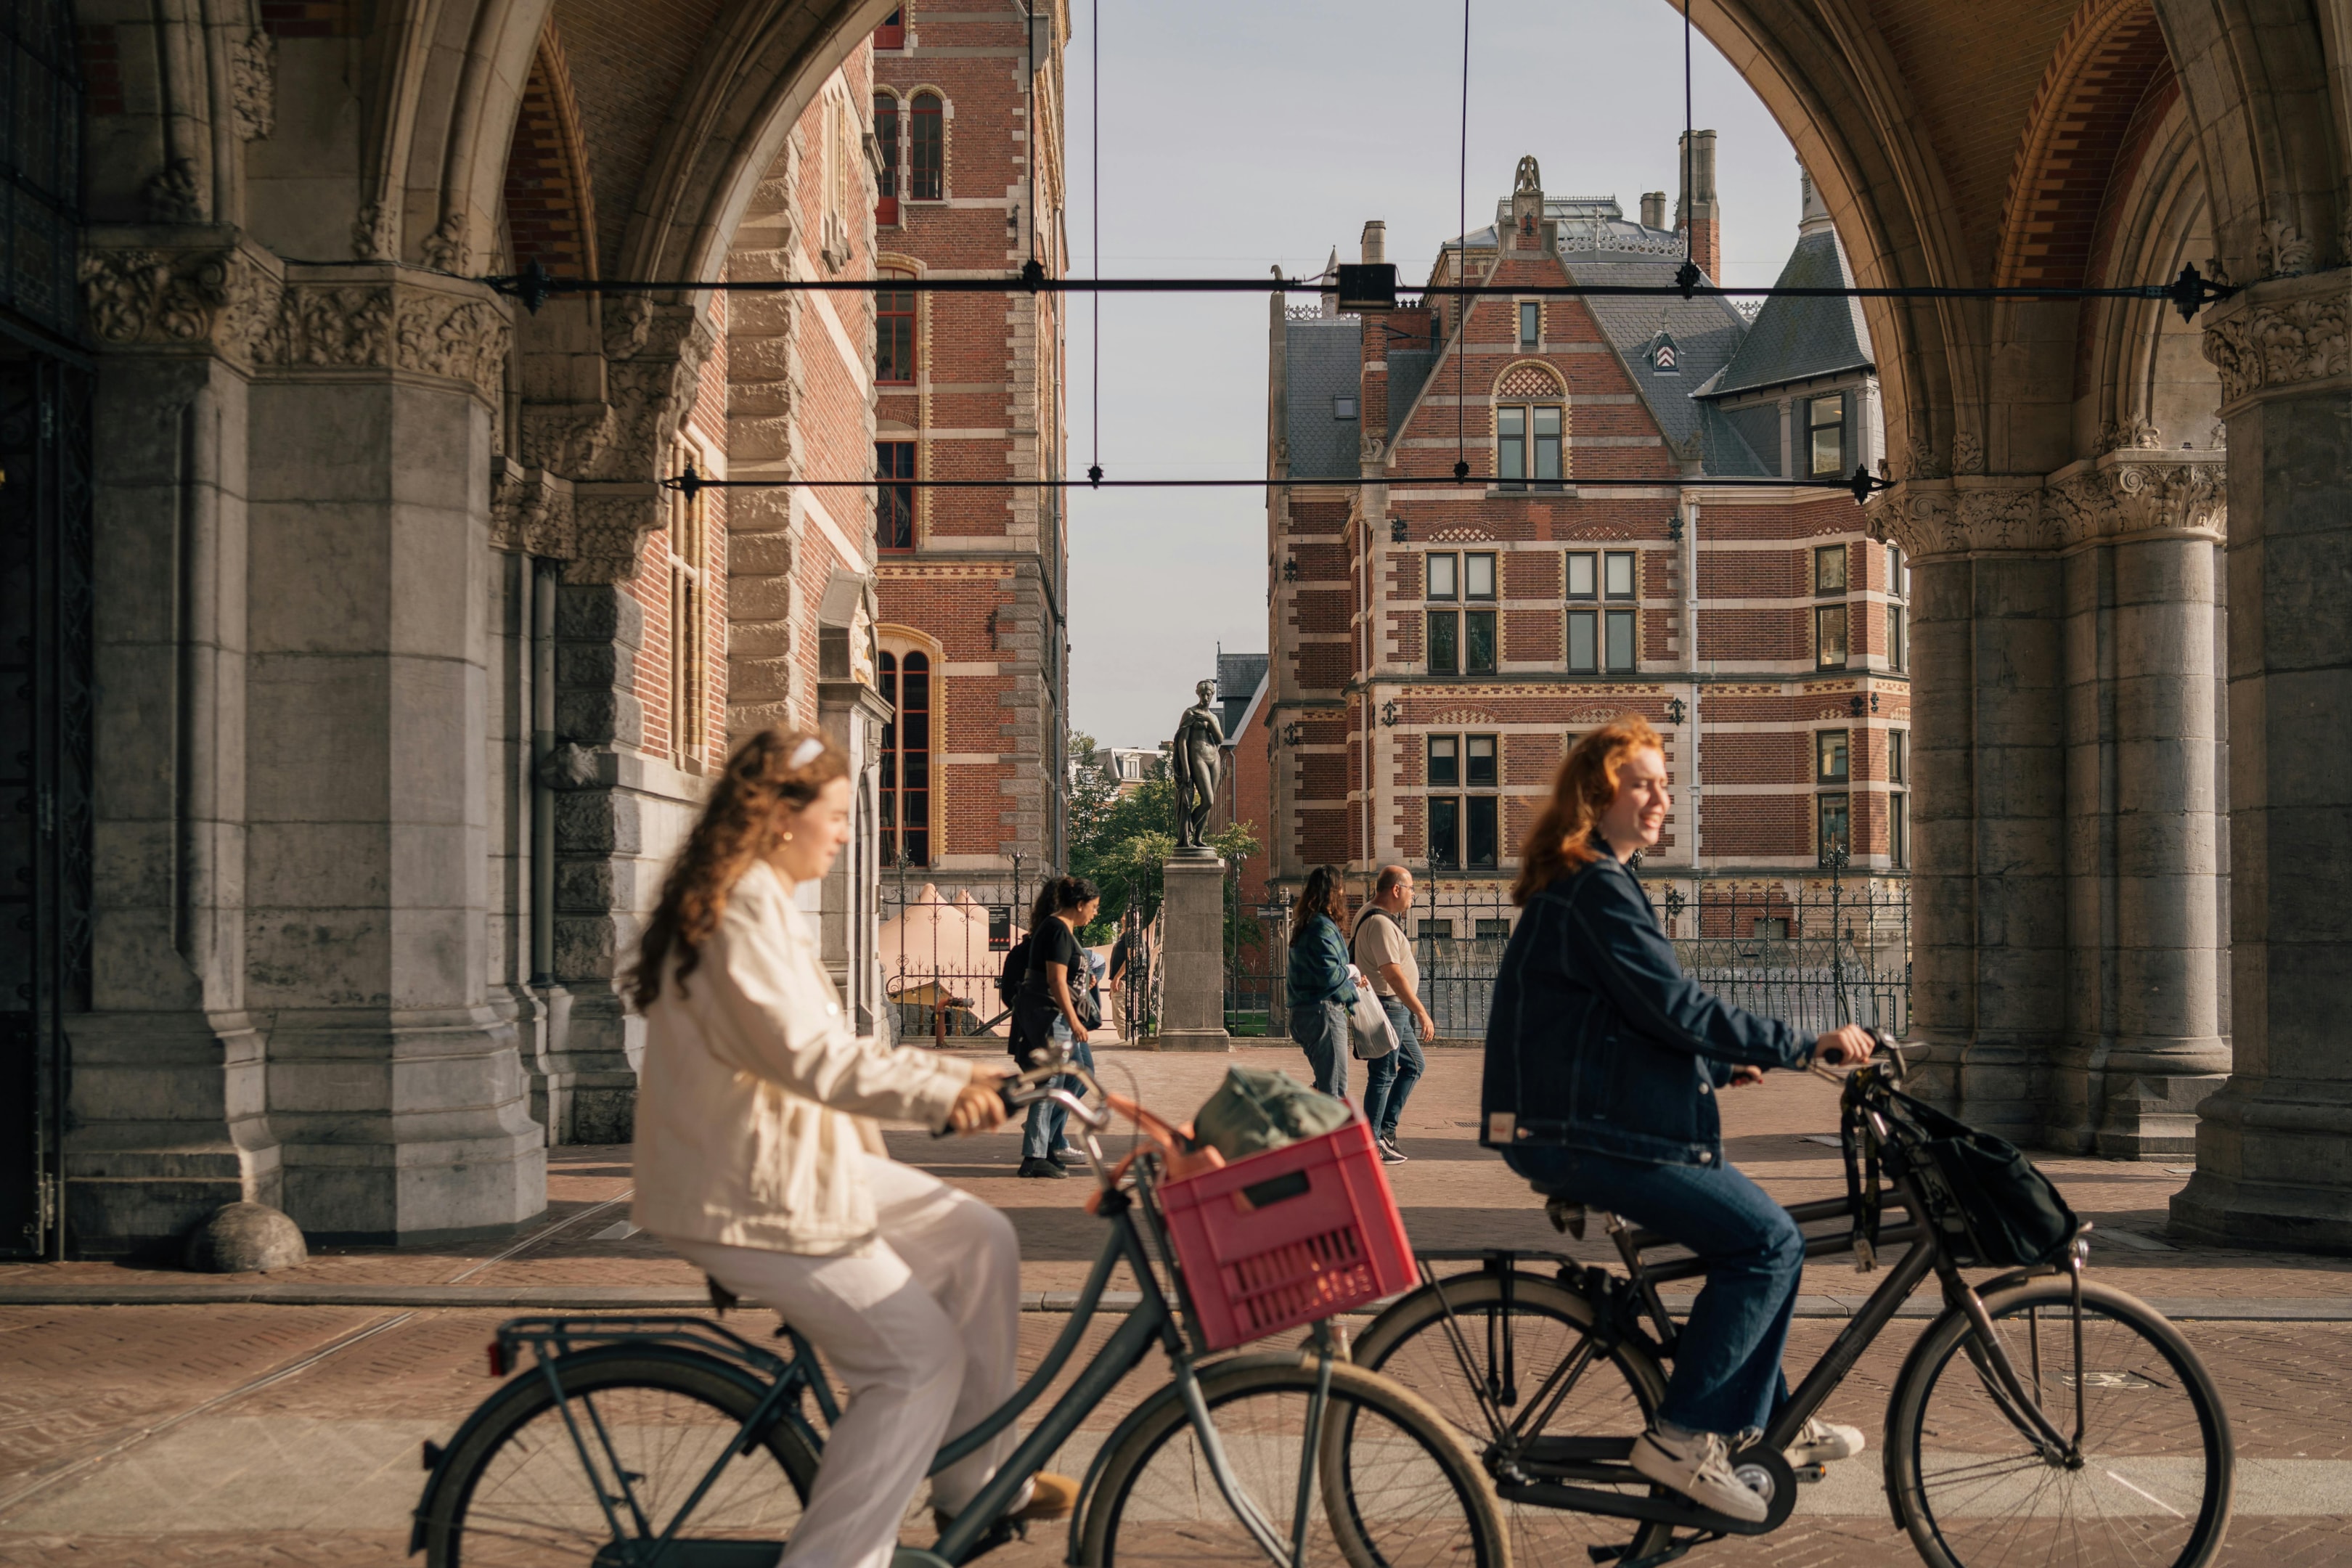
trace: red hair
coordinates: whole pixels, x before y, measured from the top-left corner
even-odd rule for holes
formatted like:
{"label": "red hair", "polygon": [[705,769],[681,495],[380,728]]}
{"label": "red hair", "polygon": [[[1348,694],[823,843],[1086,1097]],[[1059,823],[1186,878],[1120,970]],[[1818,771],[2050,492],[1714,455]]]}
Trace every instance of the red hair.
{"label": "red hair", "polygon": [[1558,769],[1549,801],[1531,829],[1521,853],[1521,869],[1513,889],[1514,903],[1522,906],[1556,879],[1592,862],[1600,857],[1591,841],[1599,818],[1616,799],[1620,772],[1626,757],[1641,749],[1663,752],[1663,741],[1648,721],[1637,714],[1626,713],[1580,738]]}

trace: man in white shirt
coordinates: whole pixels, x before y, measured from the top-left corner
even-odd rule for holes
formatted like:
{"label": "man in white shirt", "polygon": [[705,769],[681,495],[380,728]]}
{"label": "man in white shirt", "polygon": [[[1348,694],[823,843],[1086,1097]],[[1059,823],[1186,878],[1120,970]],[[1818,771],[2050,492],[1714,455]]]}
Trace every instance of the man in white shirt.
{"label": "man in white shirt", "polygon": [[1408,1097],[1425,1068],[1420,1040],[1433,1037],[1434,1023],[1419,995],[1419,968],[1403,923],[1413,899],[1414,885],[1411,871],[1399,864],[1381,869],[1372,897],[1358,921],[1351,947],[1352,960],[1370,981],[1397,1035],[1398,1049],[1366,1064],[1367,1084],[1362,1109],[1386,1163],[1402,1163],[1406,1158],[1395,1142],[1399,1120]]}

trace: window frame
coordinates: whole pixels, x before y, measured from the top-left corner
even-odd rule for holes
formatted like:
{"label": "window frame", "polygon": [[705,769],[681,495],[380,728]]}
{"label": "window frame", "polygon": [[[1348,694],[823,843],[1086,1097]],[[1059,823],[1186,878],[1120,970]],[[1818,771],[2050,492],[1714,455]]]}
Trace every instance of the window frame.
{"label": "window frame", "polygon": [[1463,612],[1462,646],[1462,674],[1481,675],[1496,673],[1499,662],[1498,617],[1496,611],[1471,609]]}
{"label": "window frame", "polygon": [[[669,656],[668,751],[673,763],[699,765],[708,748],[710,645],[708,608],[709,579],[708,491],[674,491],[662,531],[669,591],[667,635]],[[688,463],[707,472],[709,460],[680,441],[674,448],[674,467],[681,473]]]}
{"label": "window frame", "polygon": [[[1848,728],[1820,729],[1814,731],[1814,783],[1818,785],[1849,786],[1853,781],[1855,771],[1853,764],[1853,732]],[[1831,760],[1832,746],[1835,750],[1836,763],[1833,772]]]}
{"label": "window frame", "polygon": [[1496,430],[1496,474],[1498,489],[1523,489],[1530,478],[1528,445],[1528,407],[1523,405],[1498,405],[1495,410]]}
{"label": "window frame", "polygon": [[[1463,796],[1463,868],[1466,869],[1485,869],[1499,868],[1501,847],[1501,817],[1499,795],[1489,795]],[[1484,841],[1482,853],[1482,826]]]}
{"label": "window frame", "polygon": [[[1496,552],[1464,552],[1460,584],[1464,602],[1492,602],[1498,599],[1499,557]],[[1486,592],[1479,592],[1475,585],[1475,574],[1482,562],[1486,580]]]}
{"label": "window frame", "polygon": [[[1812,552],[1813,595],[1817,597],[1843,596],[1851,591],[1851,563],[1849,545],[1843,542],[1815,547]],[[1835,583],[1826,582],[1824,569],[1835,562]]]}
{"label": "window frame", "polygon": [[[933,807],[938,793],[936,738],[943,732],[939,719],[940,671],[927,647],[880,648],[877,653],[877,684],[892,714],[884,725],[878,771],[877,816],[881,866],[930,867],[936,863]],[[921,704],[908,703],[904,678],[919,673],[924,677]],[[906,721],[910,714],[921,718],[923,732],[919,748],[907,745]],[[923,782],[918,786],[908,784],[906,762],[910,753],[921,757]],[[919,672],[906,668],[918,658],[923,662]],[[909,838],[919,838],[913,854],[908,853]],[[912,795],[916,811],[908,809]]]}
{"label": "window frame", "polygon": [[1905,729],[1891,729],[1885,731],[1888,739],[1888,752],[1887,782],[1892,785],[1908,785],[1908,731]]}
{"label": "window frame", "polygon": [[[1815,605],[1813,620],[1815,665],[1816,669],[1842,669],[1849,667],[1852,657],[1848,605],[1842,603]],[[1830,658],[1828,627],[1833,617],[1837,629],[1837,658]]]}
{"label": "window frame", "polygon": [[891,90],[877,86],[873,92],[873,120],[877,155],[877,188],[875,221],[878,226],[897,226],[898,220],[901,145],[904,116],[902,100]]}
{"label": "window frame", "polygon": [[[875,382],[879,386],[914,386],[919,379],[919,297],[914,290],[878,289],[875,296]],[[885,375],[883,346],[886,331],[892,331],[885,323],[904,323],[904,353],[896,358],[904,374]],[[904,279],[911,283],[911,275],[893,271],[884,273],[877,281]]]}
{"label": "window frame", "polygon": [[[1602,616],[1602,636],[1600,652],[1603,672],[1612,674],[1638,674],[1640,660],[1638,610],[1627,607],[1605,609]],[[1623,630],[1626,657],[1621,660],[1616,656],[1619,631],[1622,626]]]}
{"label": "window frame", "polygon": [[1357,421],[1360,417],[1360,397],[1354,394],[1338,394],[1333,395],[1333,418],[1337,421]]}
{"label": "window frame", "polygon": [[1517,309],[1517,346],[1522,349],[1535,349],[1540,347],[1542,328],[1540,301],[1519,301]]}
{"label": "window frame", "polygon": [[[1427,673],[1433,676],[1454,676],[1461,673],[1462,653],[1461,611],[1449,609],[1429,609],[1424,612],[1424,658]],[[1442,645],[1445,657],[1439,658]]]}
{"label": "window frame", "polygon": [[[917,441],[910,439],[877,439],[875,443],[876,484],[873,531],[877,553],[909,554],[919,546],[913,485],[892,482],[918,478]],[[887,537],[895,538],[901,531],[895,528],[886,536],[886,522],[889,520],[902,520],[904,542],[884,542]],[[904,454],[903,468],[898,463],[897,454]]]}
{"label": "window frame", "polygon": [[[1425,738],[1424,784],[1431,788],[1457,789],[1461,787],[1462,767],[1462,737],[1453,734],[1430,733]],[[1442,746],[1448,748],[1448,752],[1442,760],[1445,773],[1440,777],[1441,756],[1438,749]]]}
{"label": "window frame", "polygon": [[[1559,405],[1535,405],[1528,407],[1528,448],[1532,471],[1529,483],[1539,489],[1556,489],[1566,483],[1566,410]],[[1542,428],[1546,416],[1549,416],[1552,427],[1549,434]]]}
{"label": "window frame", "polygon": [[[1807,459],[1809,478],[1837,477],[1845,470],[1847,414],[1845,393],[1839,392],[1809,396],[1806,400]],[[1832,455],[1827,467],[1823,467],[1822,437],[1825,432],[1833,435]],[[1835,417],[1825,421],[1820,416],[1825,404],[1835,410]]]}
{"label": "window frame", "polygon": [[[1459,553],[1451,552],[1431,552],[1424,555],[1424,599],[1436,602],[1457,603],[1461,597],[1461,576]],[[1441,561],[1445,563],[1446,587],[1441,592],[1437,586],[1438,564]]]}
{"label": "window frame", "polygon": [[905,47],[905,6],[901,5],[891,12],[876,28],[872,37],[872,47],[877,50],[902,50]]}
{"label": "window frame", "polygon": [[[928,89],[917,91],[908,100],[908,175],[905,199],[913,202],[938,203],[947,200],[945,175],[945,102],[940,93]],[[929,168],[925,168],[926,129],[929,132]]]}
{"label": "window frame", "polygon": [[1891,601],[1885,605],[1885,627],[1887,645],[1887,663],[1890,670],[1900,672],[1907,670],[1907,606],[1902,603]]}
{"label": "window frame", "polygon": [[[1433,868],[1458,869],[1463,868],[1462,850],[1463,797],[1457,795],[1426,796],[1425,838],[1429,862]],[[1444,831],[1440,828],[1441,816],[1446,823]]]}
{"label": "window frame", "polygon": [[[1598,602],[1600,595],[1600,559],[1598,552],[1571,550],[1564,552],[1563,577],[1565,597],[1569,602],[1584,603]],[[1580,593],[1575,584],[1576,564],[1580,561],[1586,563],[1589,586]]]}
{"label": "window frame", "polygon": [[[1568,612],[1568,634],[1565,644],[1566,663],[1569,674],[1601,674],[1602,632],[1600,608],[1571,608]],[[1580,664],[1576,655],[1579,627],[1585,628],[1589,642],[1590,658]]]}
{"label": "window frame", "polygon": [[1906,869],[1909,868],[1909,845],[1907,803],[1907,792],[1896,789],[1889,794],[1889,861],[1893,868]]}
{"label": "window frame", "polygon": [[[1498,789],[1500,770],[1499,735],[1490,733],[1472,733],[1462,736],[1460,776],[1464,789]],[[1478,748],[1483,742],[1485,748],[1485,778],[1480,777]]]}
{"label": "window frame", "polygon": [[1853,858],[1853,834],[1852,795],[1845,791],[1827,791],[1815,795],[1815,836],[1818,864],[1829,865],[1832,849],[1831,816],[1834,812],[1841,820],[1836,838],[1843,844],[1849,866]]}
{"label": "window frame", "polygon": [[[1638,551],[1609,551],[1603,552],[1601,583],[1602,599],[1620,603],[1637,602],[1640,596]],[[1624,591],[1619,592],[1611,585],[1615,568],[1621,563],[1624,563],[1628,585]]]}

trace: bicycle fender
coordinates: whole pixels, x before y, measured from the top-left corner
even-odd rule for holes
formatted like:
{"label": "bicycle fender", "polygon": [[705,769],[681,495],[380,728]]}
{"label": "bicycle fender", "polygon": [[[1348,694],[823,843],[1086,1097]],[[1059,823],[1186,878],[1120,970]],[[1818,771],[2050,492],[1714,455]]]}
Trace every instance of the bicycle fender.
{"label": "bicycle fender", "polygon": [[[1070,1568],[1079,1568],[1088,1517],[1097,1501],[1096,1491],[1103,1470],[1129,1436],[1169,1405],[1181,1403],[1180,1392],[1173,1379],[1137,1405],[1102,1442],[1080,1483],[1078,1505],[1072,1510],[1069,1540],[1064,1562]],[[1299,1364],[1301,1352],[1265,1352],[1226,1357],[1194,1369],[1197,1380],[1235,1368],[1266,1365],[1277,1366]]]}
{"label": "bicycle fender", "polygon": [[[537,1363],[514,1373],[475,1407],[445,1445],[425,1444],[430,1468],[425,1485],[412,1513],[412,1530],[406,1554],[413,1555],[425,1549],[427,1522],[450,1467],[450,1457],[459,1452],[494,1410],[523,1383],[543,1383],[544,1375]],[[599,1361],[612,1359],[667,1360],[719,1374],[738,1384],[755,1399],[764,1394],[770,1385],[746,1370],[712,1356],[667,1345],[637,1345],[619,1342],[557,1358],[558,1370],[585,1370]]]}

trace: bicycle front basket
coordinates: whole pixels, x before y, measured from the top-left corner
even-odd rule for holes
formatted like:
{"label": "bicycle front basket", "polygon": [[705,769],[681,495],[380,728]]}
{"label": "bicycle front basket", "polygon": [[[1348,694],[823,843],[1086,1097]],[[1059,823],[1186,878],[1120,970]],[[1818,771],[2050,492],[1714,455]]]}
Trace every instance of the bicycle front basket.
{"label": "bicycle front basket", "polygon": [[2079,1221],[2056,1187],[2021,1151],[2000,1138],[1979,1131],[1909,1096],[1895,1093],[1891,1097],[1913,1137],[1902,1140],[1915,1149],[1923,1187],[1931,1207],[1944,1210],[1932,1215],[1958,1262],[1998,1268],[2038,1267],[2058,1262],[2079,1230]]}

